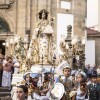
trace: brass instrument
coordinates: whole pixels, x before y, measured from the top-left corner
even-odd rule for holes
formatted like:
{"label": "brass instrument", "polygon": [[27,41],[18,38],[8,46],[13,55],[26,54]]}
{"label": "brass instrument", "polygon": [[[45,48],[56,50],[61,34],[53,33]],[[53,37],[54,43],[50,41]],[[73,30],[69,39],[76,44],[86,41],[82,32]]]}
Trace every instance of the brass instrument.
{"label": "brass instrument", "polygon": [[71,100],[70,95],[69,95],[72,90],[72,81],[68,78],[65,77],[65,76],[61,76],[60,75],[59,80],[64,86],[65,90],[65,92],[62,98],[60,99],[63,100]]}

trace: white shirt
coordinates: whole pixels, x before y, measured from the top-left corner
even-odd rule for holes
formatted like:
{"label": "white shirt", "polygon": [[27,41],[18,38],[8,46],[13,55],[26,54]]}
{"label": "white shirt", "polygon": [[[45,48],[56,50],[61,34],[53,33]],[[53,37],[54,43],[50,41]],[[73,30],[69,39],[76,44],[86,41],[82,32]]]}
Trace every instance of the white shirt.
{"label": "white shirt", "polygon": [[100,68],[97,68],[97,74],[100,75]]}

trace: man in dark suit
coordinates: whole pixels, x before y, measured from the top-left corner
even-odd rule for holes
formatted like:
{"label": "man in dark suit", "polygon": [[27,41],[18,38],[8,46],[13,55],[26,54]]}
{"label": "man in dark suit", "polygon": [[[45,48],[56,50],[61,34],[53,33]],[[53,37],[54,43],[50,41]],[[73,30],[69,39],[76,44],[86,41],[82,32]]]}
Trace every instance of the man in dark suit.
{"label": "man in dark suit", "polygon": [[95,74],[91,76],[91,84],[88,85],[89,93],[89,100],[100,100],[100,85],[97,81],[97,75]]}

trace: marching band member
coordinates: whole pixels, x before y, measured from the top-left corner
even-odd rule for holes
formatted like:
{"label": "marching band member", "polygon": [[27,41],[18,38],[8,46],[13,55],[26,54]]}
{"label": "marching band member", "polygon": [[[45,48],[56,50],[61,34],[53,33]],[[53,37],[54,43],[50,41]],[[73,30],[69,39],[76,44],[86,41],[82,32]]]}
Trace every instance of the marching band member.
{"label": "marching band member", "polygon": [[72,70],[71,73],[71,79],[74,85],[74,89],[75,88],[77,88],[75,86],[77,86],[76,73],[78,72],[76,70]]}
{"label": "marching band member", "polygon": [[48,89],[49,90],[50,89],[52,85],[54,85],[53,73],[54,73],[52,69],[46,70],[48,69],[44,69],[44,76],[43,89]]}
{"label": "marching band member", "polygon": [[89,100],[100,100],[100,83],[97,82],[97,74],[96,76],[95,74],[91,76],[91,82],[88,86],[89,92]]}
{"label": "marching band member", "polygon": [[69,94],[72,88],[73,88],[73,84],[71,79],[70,78],[71,70],[70,66],[69,66],[65,64],[63,67],[62,65],[63,69],[63,76],[59,76],[56,81],[56,82],[60,82],[64,85],[65,91],[65,93],[61,99],[62,100],[70,100]]}
{"label": "marching band member", "polygon": [[32,91],[33,93],[31,85],[32,84],[32,80],[30,76],[30,73],[32,72],[27,72],[23,75],[22,79],[23,77],[23,79],[16,83],[16,86],[14,86],[11,92],[12,92],[12,94],[13,100],[15,98],[17,94],[15,93],[17,92],[15,92],[18,86],[23,85],[27,87],[28,89],[28,95],[27,100],[31,100],[32,98]]}
{"label": "marching band member", "polygon": [[43,84],[40,89],[41,89],[42,93],[43,96],[44,94],[44,96],[49,94],[54,85],[53,73],[54,73],[52,69],[50,68],[48,69],[44,68],[43,70],[44,76],[44,80]]}
{"label": "marching band member", "polygon": [[88,89],[86,83],[85,78],[84,74],[85,75],[83,71],[79,72],[78,73],[76,76],[77,84],[76,96],[76,100],[88,100],[88,90],[87,92]]}
{"label": "marching band member", "polygon": [[39,77],[42,75],[38,73],[31,73],[30,75],[32,78],[32,82],[33,80],[32,84],[33,92],[33,96],[34,100],[49,100],[49,92],[48,94],[44,96],[44,91],[41,91],[39,86],[38,85]]}
{"label": "marching band member", "polygon": [[33,94],[33,90],[32,79],[30,75],[30,73],[33,73],[31,72],[26,72],[23,77],[24,78],[24,82],[25,86],[28,88],[28,100],[29,100],[33,99],[32,92]]}
{"label": "marching band member", "polygon": [[25,84],[28,88],[30,84],[31,82],[32,84],[32,78],[30,77],[30,73],[32,72],[26,72],[23,77],[25,82]]}

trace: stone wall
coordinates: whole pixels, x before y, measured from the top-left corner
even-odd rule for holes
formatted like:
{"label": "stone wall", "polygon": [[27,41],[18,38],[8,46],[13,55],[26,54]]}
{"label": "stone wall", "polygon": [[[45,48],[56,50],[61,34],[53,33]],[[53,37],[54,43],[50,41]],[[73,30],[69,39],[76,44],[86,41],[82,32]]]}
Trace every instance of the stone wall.
{"label": "stone wall", "polygon": [[[55,22],[54,27],[54,33],[56,37],[57,35],[57,14],[60,10],[61,13],[70,13],[74,15],[74,33],[81,37],[82,36],[84,36],[85,23],[87,3],[86,0],[5,0],[7,1],[3,0],[0,0],[0,17],[4,18],[9,25],[10,29],[10,31],[13,35],[18,34],[22,37],[24,37],[26,32],[29,31],[30,33],[30,35],[32,35],[35,27],[35,25],[38,20],[38,12],[42,9],[46,9],[49,13],[49,19],[50,17],[51,16],[55,17],[54,24]],[[61,1],[66,1],[71,2],[72,6],[70,10],[69,11],[65,9],[66,10],[59,8],[61,7],[57,5],[60,5]],[[10,37],[6,36],[9,38],[12,38]]]}
{"label": "stone wall", "polygon": [[100,54],[99,56],[100,48],[100,36],[97,36],[93,35],[95,36],[88,36],[88,40],[94,40],[95,42],[95,61],[97,62],[94,62],[98,65],[96,66],[100,65]]}
{"label": "stone wall", "polygon": [[84,36],[85,26],[86,21],[85,23],[86,16],[87,4],[86,0],[74,0],[73,14],[74,16],[74,33],[81,37],[82,36]]}

